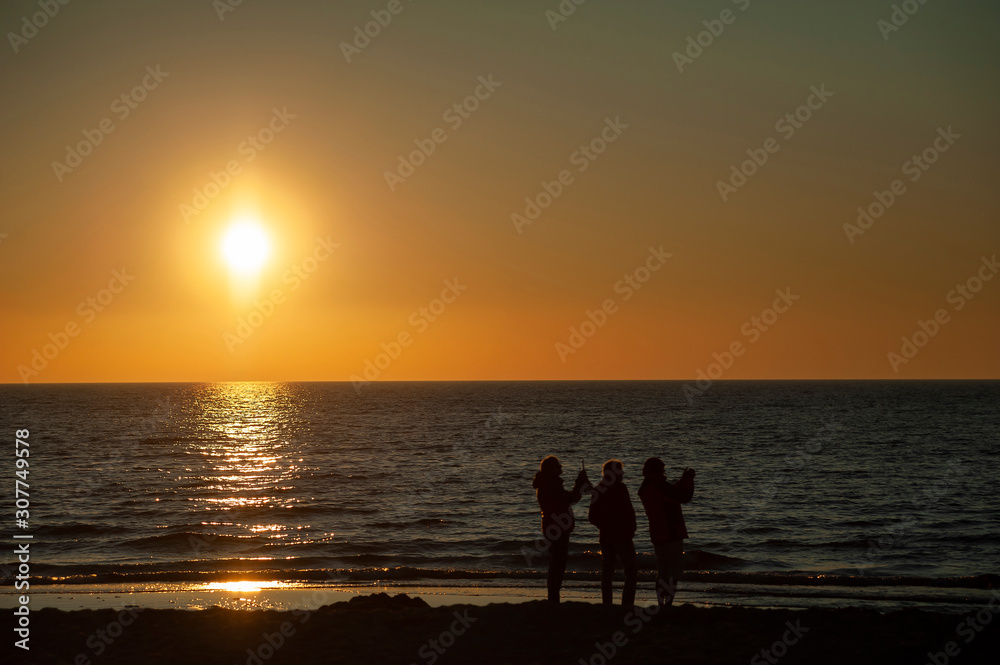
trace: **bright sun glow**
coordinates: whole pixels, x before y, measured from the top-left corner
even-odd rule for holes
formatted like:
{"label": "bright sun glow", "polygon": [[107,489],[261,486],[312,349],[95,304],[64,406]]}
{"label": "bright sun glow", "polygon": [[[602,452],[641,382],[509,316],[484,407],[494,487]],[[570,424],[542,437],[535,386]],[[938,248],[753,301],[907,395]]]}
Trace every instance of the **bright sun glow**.
{"label": "bright sun glow", "polygon": [[260,270],[270,253],[270,241],[263,229],[255,221],[241,220],[234,223],[227,231],[223,239],[222,250],[226,261],[233,271],[244,274],[254,273]]}
{"label": "bright sun glow", "polygon": [[230,592],[253,593],[266,589],[279,588],[284,585],[280,582],[254,581],[237,581],[235,582],[214,582],[206,584],[206,589]]}

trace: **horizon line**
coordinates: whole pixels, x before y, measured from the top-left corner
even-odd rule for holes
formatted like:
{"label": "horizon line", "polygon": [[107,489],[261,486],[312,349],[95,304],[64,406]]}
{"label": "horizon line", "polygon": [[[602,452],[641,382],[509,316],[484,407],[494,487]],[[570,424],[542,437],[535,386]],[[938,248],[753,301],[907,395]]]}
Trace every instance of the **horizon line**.
{"label": "horizon line", "polygon": [[[77,385],[147,385],[245,383],[336,383],[353,384],[352,380],[288,380],[254,379],[242,380],[233,379],[229,380],[127,381],[72,381],[50,382],[0,382],[0,386],[34,386]],[[379,380],[366,382],[370,384],[452,383],[585,383],[608,382],[631,383],[651,383],[655,382],[690,383],[699,379],[608,379],[449,379]],[[996,378],[936,378],[922,377],[920,378],[785,378],[715,379],[712,383],[781,382],[926,382],[932,381],[943,382],[991,382],[1000,381],[1000,377]]]}

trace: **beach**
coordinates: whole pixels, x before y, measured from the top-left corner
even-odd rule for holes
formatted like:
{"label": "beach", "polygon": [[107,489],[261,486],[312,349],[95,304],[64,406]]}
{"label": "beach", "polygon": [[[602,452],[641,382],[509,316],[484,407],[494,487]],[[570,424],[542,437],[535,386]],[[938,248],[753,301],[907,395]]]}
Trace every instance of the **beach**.
{"label": "beach", "polygon": [[[706,664],[757,663],[936,663],[993,663],[1000,643],[996,613],[1000,611],[1000,593],[993,605],[965,615],[906,610],[885,613],[856,609],[767,610],[740,608],[703,608],[686,604],[658,611],[654,605],[625,611],[620,607],[568,601],[556,607],[545,601],[430,606],[420,598],[379,593],[325,605],[317,609],[285,612],[214,609],[195,611],[132,608],[72,611],[45,609],[34,612],[30,659],[15,661],[43,664],[133,663],[276,664],[348,663],[503,664],[701,663]],[[8,653],[15,651],[9,641],[2,648]]]}

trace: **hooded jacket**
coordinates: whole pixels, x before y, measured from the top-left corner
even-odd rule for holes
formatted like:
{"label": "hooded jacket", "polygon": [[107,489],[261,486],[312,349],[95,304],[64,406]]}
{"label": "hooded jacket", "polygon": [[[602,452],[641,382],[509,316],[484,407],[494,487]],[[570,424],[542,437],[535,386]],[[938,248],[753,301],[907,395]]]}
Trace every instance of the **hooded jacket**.
{"label": "hooded jacket", "polygon": [[581,499],[581,488],[579,483],[575,484],[572,491],[564,490],[562,477],[537,471],[533,480],[533,486],[536,490],[536,496],[542,515],[542,531],[547,537],[550,532],[549,528],[553,527],[552,533],[557,533],[561,536],[568,536],[575,527],[575,519],[571,506]]}
{"label": "hooded jacket", "polygon": [[691,502],[694,486],[693,479],[682,480],[672,484],[664,478],[655,479],[645,478],[638,492],[648,517],[650,538],[653,543],[674,542],[689,538],[682,513],[681,504]]}

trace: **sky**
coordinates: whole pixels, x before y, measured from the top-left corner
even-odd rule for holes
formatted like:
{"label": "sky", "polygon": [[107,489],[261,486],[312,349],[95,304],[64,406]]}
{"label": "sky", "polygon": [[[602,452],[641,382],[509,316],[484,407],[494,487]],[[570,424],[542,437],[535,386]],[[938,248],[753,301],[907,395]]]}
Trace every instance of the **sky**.
{"label": "sky", "polygon": [[[2,217],[0,221],[0,382],[675,379],[843,379],[1000,378],[1000,304],[997,160],[1000,150],[996,3],[974,1],[909,3],[718,0],[692,2],[412,1],[281,2],[208,0],[56,2],[4,2],[0,110]],[[257,229],[267,237],[264,263],[242,272],[226,261],[222,242],[235,223]]]}

